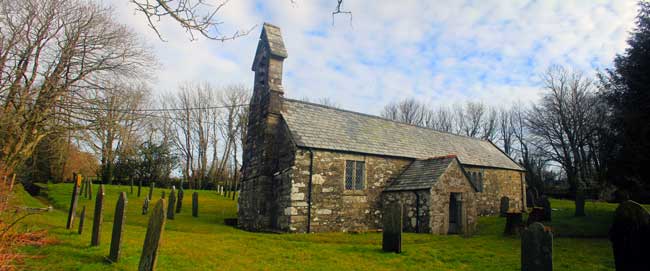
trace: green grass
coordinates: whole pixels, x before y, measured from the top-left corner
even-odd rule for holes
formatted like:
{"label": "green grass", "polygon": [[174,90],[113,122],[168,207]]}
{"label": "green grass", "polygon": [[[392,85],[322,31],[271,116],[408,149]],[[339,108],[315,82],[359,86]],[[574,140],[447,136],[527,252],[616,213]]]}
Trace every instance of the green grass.
{"label": "green grass", "polygon": [[[209,191],[199,191],[200,209],[198,219],[191,216],[191,191],[185,191],[182,213],[167,222],[157,265],[159,270],[520,270],[520,242],[518,238],[501,236],[505,220],[498,217],[480,217],[477,234],[469,238],[407,233],[403,235],[403,254],[381,252],[381,233],[354,234],[342,233],[296,234],[271,234],[246,232],[223,224],[223,218],[236,216],[236,203]],[[119,192],[130,190],[125,186],[107,186],[104,223],[102,229],[102,241],[100,247],[90,247],[93,201],[80,198],[79,207],[87,205],[86,227],[82,235],[77,235],[76,230],[65,230],[66,216],[71,184],[48,185],[47,202],[55,208],[53,212],[29,217],[22,226],[37,229],[47,229],[51,235],[58,240],[57,244],[39,248],[31,247],[22,248],[22,252],[35,256],[26,260],[23,267],[28,270],[136,270],[138,264],[148,217],[140,214],[145,192],[141,198],[129,194],[129,199],[122,255],[120,263],[110,264],[104,259],[108,254],[114,209]],[[572,201],[552,200],[552,207],[560,209],[553,213],[552,228],[563,236],[583,236],[591,238],[560,237],[554,240],[554,260],[555,270],[614,270],[613,257],[609,241],[605,238],[615,204],[587,203],[587,218],[573,218]],[[43,206],[44,199],[36,200],[19,189],[19,196],[28,206]],[[158,198],[163,190],[156,189],[154,195]]]}

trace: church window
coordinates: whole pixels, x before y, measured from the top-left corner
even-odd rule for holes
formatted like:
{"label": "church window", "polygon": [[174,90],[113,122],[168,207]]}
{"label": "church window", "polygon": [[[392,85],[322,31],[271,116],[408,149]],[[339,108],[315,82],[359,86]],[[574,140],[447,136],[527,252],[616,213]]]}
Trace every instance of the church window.
{"label": "church window", "polygon": [[345,190],[363,190],[365,187],[364,181],[365,171],[365,162],[359,161],[347,160],[345,166]]}

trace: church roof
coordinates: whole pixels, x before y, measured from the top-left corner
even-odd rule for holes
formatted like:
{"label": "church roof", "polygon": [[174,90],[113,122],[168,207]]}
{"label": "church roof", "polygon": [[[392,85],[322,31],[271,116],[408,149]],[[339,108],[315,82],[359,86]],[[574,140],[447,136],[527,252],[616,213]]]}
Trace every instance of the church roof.
{"label": "church roof", "polygon": [[283,99],[282,115],[297,146],[304,147],[344,151],[390,156],[421,159],[439,156],[456,155],[461,164],[518,170],[524,170],[520,166],[489,141],[437,131],[432,129],[402,123],[370,115],[289,99]]}
{"label": "church roof", "polygon": [[409,166],[390,186],[385,189],[385,191],[398,191],[411,190],[428,189],[432,187],[446,170],[450,164],[457,158],[453,156],[445,156],[447,157],[434,158],[422,160],[414,160]]}

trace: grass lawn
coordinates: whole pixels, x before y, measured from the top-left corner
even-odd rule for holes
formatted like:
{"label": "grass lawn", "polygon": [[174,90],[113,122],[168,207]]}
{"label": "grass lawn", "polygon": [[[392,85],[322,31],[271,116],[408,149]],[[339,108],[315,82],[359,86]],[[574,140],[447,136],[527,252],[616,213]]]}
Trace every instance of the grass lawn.
{"label": "grass lawn", "polygon": [[[158,270],[520,270],[520,239],[501,236],[506,219],[498,217],[480,217],[477,234],[469,238],[407,233],[403,235],[403,254],[382,253],[381,248],[381,233],[353,234],[343,233],[295,234],[271,234],[246,232],[223,224],[223,218],[236,216],[236,203],[211,191],[199,191],[199,218],[191,217],[191,190],[186,190],[182,212],[176,215],[176,219],[167,221],[157,265]],[[110,265],[105,259],[108,255],[113,216],[116,200],[120,191],[129,191],[128,186],[107,186],[104,221],[100,247],[89,247],[94,201],[81,198],[78,211],[85,205],[87,210],[84,234],[78,235],[76,229],[65,230],[67,210],[70,199],[71,184],[48,185],[47,199],[35,199],[19,188],[17,197],[28,207],[41,207],[50,204],[56,209],[52,212],[28,217],[21,226],[48,230],[50,235],[59,241],[55,244],[39,248],[33,247],[22,248],[22,252],[33,256],[26,260],[23,267],[27,270],[136,270],[138,264],[147,224],[148,216],[141,215],[141,205],[148,189],[144,189],[141,198],[128,194],[129,199],[121,261]],[[554,239],[554,270],[614,270],[614,265],[611,247],[606,235],[615,205],[604,203],[586,203],[587,218],[573,218],[573,202],[553,199],[551,207],[559,209],[553,212],[552,228],[562,237]],[[156,189],[154,198],[159,198],[163,189]],[[99,188],[95,184],[93,192]]]}

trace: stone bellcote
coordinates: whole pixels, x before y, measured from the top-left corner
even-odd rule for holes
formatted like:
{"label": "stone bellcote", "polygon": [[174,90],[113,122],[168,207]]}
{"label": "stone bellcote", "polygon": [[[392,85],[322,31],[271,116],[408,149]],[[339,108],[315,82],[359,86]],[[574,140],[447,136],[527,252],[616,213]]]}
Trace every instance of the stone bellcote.
{"label": "stone bellcote", "polygon": [[255,73],[255,82],[254,84],[255,92],[267,92],[269,91],[282,96],[284,92],[282,85],[282,78],[283,60],[288,57],[284,44],[279,27],[266,23],[264,23],[253,62],[252,69]]}

